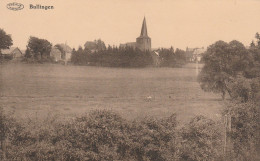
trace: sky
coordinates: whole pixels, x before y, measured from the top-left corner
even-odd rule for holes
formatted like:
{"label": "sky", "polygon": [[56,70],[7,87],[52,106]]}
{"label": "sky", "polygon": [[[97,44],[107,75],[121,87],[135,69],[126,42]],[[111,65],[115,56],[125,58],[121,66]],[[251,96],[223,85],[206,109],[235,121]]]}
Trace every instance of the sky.
{"label": "sky", "polygon": [[[238,40],[247,46],[254,38],[256,32],[260,32],[260,0],[0,0],[0,28],[4,29],[7,34],[11,34],[14,46],[25,49],[30,36],[34,36],[46,39],[54,45],[58,43],[66,43],[73,48],[77,48],[84,45],[85,41],[92,41],[100,38],[107,44],[118,46],[121,43],[134,42],[141,32],[141,27],[144,15],[146,18],[148,34],[152,41],[152,48],[165,47],[173,46],[175,48],[186,49],[186,47],[206,47],[219,40],[229,42],[233,40]],[[24,5],[24,9],[17,11],[7,9],[6,5],[13,2],[21,3]],[[30,4],[34,5],[38,4],[44,6],[54,6],[54,10],[29,9]]]}

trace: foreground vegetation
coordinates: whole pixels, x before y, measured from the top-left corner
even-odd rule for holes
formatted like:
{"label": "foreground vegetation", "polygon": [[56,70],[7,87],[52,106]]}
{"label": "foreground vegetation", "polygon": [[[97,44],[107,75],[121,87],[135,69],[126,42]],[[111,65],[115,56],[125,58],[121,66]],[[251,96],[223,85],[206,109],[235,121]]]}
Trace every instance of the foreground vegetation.
{"label": "foreground vegetation", "polygon": [[259,156],[260,148],[259,150],[260,132],[259,120],[260,94],[260,36],[257,32],[256,37],[256,43],[252,42],[250,48],[247,50],[243,44],[235,40],[228,43],[222,41],[218,41],[208,47],[207,51],[203,57],[203,60],[205,64],[198,78],[201,88],[205,91],[209,92],[221,93],[223,100],[225,100],[226,93],[228,93],[230,97],[230,101],[223,112],[223,116],[226,118],[225,125],[226,136],[225,143],[226,144],[225,157],[228,160],[260,160]]}
{"label": "foreground vegetation", "polygon": [[65,122],[58,121],[52,117],[42,121],[34,122],[30,120],[25,120],[19,123],[15,119],[1,115],[1,128],[2,135],[1,142],[2,147],[0,153],[2,159],[11,160],[141,160],[200,160],[204,159],[217,158],[221,157],[221,147],[220,145],[221,135],[215,122],[202,116],[195,117],[186,127],[179,129],[175,114],[163,119],[145,118],[140,121],[128,121],[124,119],[117,114],[110,111],[94,111],[87,115]]}
{"label": "foreground vegetation", "polygon": [[242,104],[229,104],[226,109],[232,111],[232,130],[229,134],[233,148],[224,153],[224,139],[223,134],[225,128],[221,122],[216,122],[203,116],[196,116],[187,124],[181,125],[177,122],[175,114],[163,119],[157,119],[149,117],[140,120],[130,121],[124,119],[119,115],[111,111],[101,110],[97,110],[83,116],[67,121],[57,119],[54,115],[42,120],[35,120],[27,119],[19,121],[6,114],[1,111],[0,123],[1,131],[1,142],[0,157],[4,160],[104,160],[151,160],[155,161],[162,160],[226,160],[257,160],[258,155],[259,127],[258,121],[259,117],[256,104],[249,102]]}

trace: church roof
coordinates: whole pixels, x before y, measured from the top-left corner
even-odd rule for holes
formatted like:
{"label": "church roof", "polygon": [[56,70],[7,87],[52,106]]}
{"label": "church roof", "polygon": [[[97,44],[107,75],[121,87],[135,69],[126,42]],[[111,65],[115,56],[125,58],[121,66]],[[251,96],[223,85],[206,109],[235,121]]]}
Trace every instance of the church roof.
{"label": "church roof", "polygon": [[145,16],[144,18],[141,31],[140,37],[148,37],[147,29],[146,22]]}

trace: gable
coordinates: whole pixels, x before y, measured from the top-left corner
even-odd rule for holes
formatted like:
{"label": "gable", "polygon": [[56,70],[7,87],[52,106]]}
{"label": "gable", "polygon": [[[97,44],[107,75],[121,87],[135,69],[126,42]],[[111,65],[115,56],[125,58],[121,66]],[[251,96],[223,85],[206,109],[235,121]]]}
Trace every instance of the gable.
{"label": "gable", "polygon": [[1,50],[1,53],[4,55],[8,55],[21,56],[22,54],[21,50],[17,47],[12,47],[8,49]]}

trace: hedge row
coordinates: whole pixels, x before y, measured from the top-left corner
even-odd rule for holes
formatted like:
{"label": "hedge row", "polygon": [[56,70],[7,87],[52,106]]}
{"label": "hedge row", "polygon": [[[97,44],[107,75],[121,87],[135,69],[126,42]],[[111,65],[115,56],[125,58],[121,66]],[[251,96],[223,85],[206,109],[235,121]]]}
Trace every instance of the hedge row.
{"label": "hedge row", "polygon": [[220,160],[222,155],[222,148],[221,144],[222,136],[218,124],[213,121],[202,116],[198,116],[191,120],[189,124],[185,125],[184,127],[180,127],[176,120],[176,114],[163,119],[145,118],[139,121],[131,121],[123,119],[121,116],[111,111],[102,110],[100,111],[94,111],[81,117],[76,118],[72,120],[63,122],[59,121],[54,117],[43,121],[29,120],[21,122],[1,114],[1,139],[2,147],[0,151],[0,155],[2,159],[11,160],[62,160],[66,161],[75,160],[89,160],[93,161],[104,160],[135,160],[142,161],[149,160],[153,161],[176,160]]}

